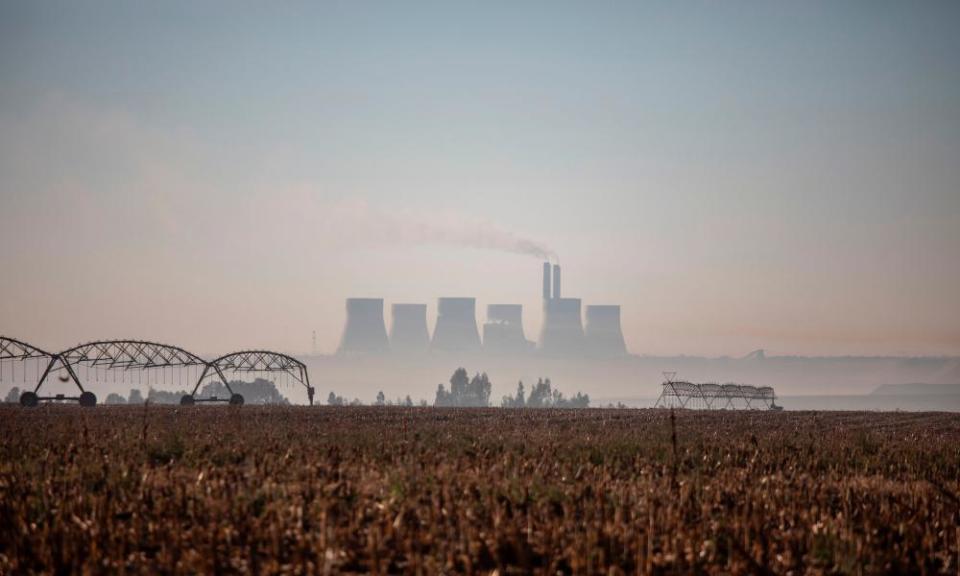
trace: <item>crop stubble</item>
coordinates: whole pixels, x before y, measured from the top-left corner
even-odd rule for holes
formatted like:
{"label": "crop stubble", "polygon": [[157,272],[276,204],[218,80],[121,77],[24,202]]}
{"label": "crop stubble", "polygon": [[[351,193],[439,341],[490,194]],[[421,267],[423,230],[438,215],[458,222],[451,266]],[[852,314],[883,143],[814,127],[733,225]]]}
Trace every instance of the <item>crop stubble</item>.
{"label": "crop stubble", "polygon": [[370,407],[97,407],[47,406],[32,410],[0,406],[0,572],[173,573],[485,572],[514,573],[738,573],[917,572],[957,574],[960,543],[960,414],[842,413],[676,412],[673,432],[668,410],[531,410]]}

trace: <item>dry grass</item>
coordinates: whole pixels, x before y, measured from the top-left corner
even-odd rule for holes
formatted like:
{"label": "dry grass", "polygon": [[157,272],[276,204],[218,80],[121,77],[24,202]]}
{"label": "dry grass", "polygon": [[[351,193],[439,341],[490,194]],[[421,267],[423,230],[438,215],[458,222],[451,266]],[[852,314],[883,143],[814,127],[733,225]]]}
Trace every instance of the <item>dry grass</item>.
{"label": "dry grass", "polygon": [[0,407],[0,573],[67,572],[104,573],[440,572],[573,573],[957,573],[960,538],[960,415],[884,413],[676,413],[674,445],[669,412],[646,410],[472,410],[401,408],[359,408],[99,407],[94,410],[51,405],[34,410]]}

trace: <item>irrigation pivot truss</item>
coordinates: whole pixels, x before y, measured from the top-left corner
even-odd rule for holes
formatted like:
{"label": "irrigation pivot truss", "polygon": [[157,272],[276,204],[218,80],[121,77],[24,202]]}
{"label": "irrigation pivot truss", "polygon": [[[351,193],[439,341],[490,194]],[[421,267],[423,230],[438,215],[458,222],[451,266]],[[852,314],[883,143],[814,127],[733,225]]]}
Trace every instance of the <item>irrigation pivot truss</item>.
{"label": "irrigation pivot truss", "polygon": [[[207,363],[206,369],[190,395],[182,397],[181,404],[192,404],[195,400],[197,390],[206,373],[213,370],[225,384],[228,380],[223,372],[228,371],[243,373],[262,372],[274,372],[286,374],[305,387],[308,395],[309,405],[313,404],[315,390],[310,384],[306,366],[298,360],[288,355],[276,352],[263,350],[247,350],[224,355]],[[241,404],[243,398],[231,390],[231,403],[235,403],[238,396]]]}
{"label": "irrigation pivot truss", "polygon": [[22,341],[8,337],[0,336],[0,360],[22,360],[34,358],[48,358],[53,356],[53,355],[36,347]]}
{"label": "irrigation pivot truss", "polygon": [[205,365],[206,361],[192,353],[175,346],[146,341],[132,340],[113,340],[109,341],[97,341],[79,345],[58,354],[70,364],[86,364],[111,368],[140,369],[181,366]]}
{"label": "irrigation pivot truss", "polygon": [[696,383],[674,380],[674,373],[665,373],[665,380],[662,384],[662,391],[654,407],[667,407],[715,410],[720,409],[779,410],[783,407],[776,405],[776,397],[773,387],[760,387],[730,383],[725,384],[709,383]]}
{"label": "irrigation pivot truss", "polygon": [[[190,367],[207,367],[207,362],[197,355],[176,346],[154,342],[138,340],[106,340],[85,343],[63,351],[58,355],[78,385],[82,389],[76,368],[82,366],[95,369],[131,371],[135,370],[143,372],[159,372],[165,374],[165,371]],[[242,397],[236,399],[231,395],[232,403],[242,403]],[[38,383],[37,389],[44,383],[42,378]],[[230,384],[224,382],[228,389]],[[97,403],[94,396],[93,403]]]}
{"label": "irrigation pivot truss", "polygon": [[[12,362],[11,373],[16,381],[16,363],[23,364],[20,371],[21,379],[25,384],[34,380],[28,377],[27,362],[33,360],[36,365],[36,384],[21,394],[20,404],[28,407],[35,406],[41,401],[77,401],[83,406],[94,406],[97,402],[96,394],[84,387],[84,380],[89,380],[91,369],[99,382],[98,374],[119,371],[122,377],[135,372],[139,384],[141,374],[154,375],[154,382],[158,382],[157,374],[162,374],[166,383],[168,374],[173,380],[173,372],[178,371],[176,381],[182,382],[184,369],[194,369],[186,374],[189,381],[199,372],[191,392],[181,397],[181,404],[191,405],[197,402],[228,402],[235,405],[244,404],[244,397],[233,390],[224,372],[283,372],[306,388],[310,404],[313,404],[314,388],[310,385],[306,366],[301,362],[285,354],[263,350],[235,352],[210,361],[177,346],[141,340],[107,340],[84,343],[58,353],[51,353],[19,340],[0,336],[0,381],[4,376],[3,363]],[[62,382],[72,381],[80,392],[78,396],[59,395],[41,396],[40,391],[44,383],[52,374],[58,374]],[[197,398],[197,392],[204,379],[212,375],[217,376],[229,393],[229,398]],[[46,363],[42,372],[39,363]],[[87,378],[81,377],[85,370]]]}
{"label": "irrigation pivot truss", "polygon": [[[47,352],[35,346],[13,338],[0,336],[0,379],[3,379],[3,363],[11,360],[11,374],[15,377],[16,362],[22,364],[21,376],[23,381],[27,382],[27,361],[34,360],[46,363],[43,372],[38,377],[36,385],[32,391],[27,390],[22,393],[19,400],[22,405],[28,407],[36,406],[42,400],[72,400],[77,401],[84,406],[92,406],[96,404],[96,398],[93,393],[84,389],[79,379],[68,363],[64,362],[61,355]],[[49,397],[41,397],[38,393],[43,382],[51,372],[57,370],[67,370],[66,380],[72,379],[81,393],[77,396],[68,396],[61,394]],[[39,373],[39,364],[37,371]]]}

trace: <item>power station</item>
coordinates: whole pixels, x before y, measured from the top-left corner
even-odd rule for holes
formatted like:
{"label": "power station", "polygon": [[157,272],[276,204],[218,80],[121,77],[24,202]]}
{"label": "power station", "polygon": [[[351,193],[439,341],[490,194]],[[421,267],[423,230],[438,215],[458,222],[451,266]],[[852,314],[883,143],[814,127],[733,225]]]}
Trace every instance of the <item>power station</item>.
{"label": "power station", "polygon": [[552,288],[550,280],[550,263],[544,263],[543,272],[543,319],[538,346],[541,351],[549,354],[564,355],[583,353],[583,328],[581,318],[581,300],[576,298],[563,298],[561,291],[561,269],[559,265],[554,265],[552,269]]}
{"label": "power station", "polygon": [[523,307],[519,304],[489,304],[486,309],[486,319],[482,326],[482,339],[476,316],[476,299],[471,297],[442,297],[437,299],[437,315],[431,335],[428,331],[427,305],[422,303],[398,303],[391,306],[391,325],[388,336],[384,318],[384,300],[380,298],[349,298],[346,302],[347,318],[338,354],[357,354],[438,352],[483,353],[510,355],[535,354],[562,356],[588,356],[605,357],[626,355],[627,351],[620,324],[620,305],[586,305],[584,322],[581,298],[563,298],[561,266],[543,262],[542,302],[543,321],[537,342],[527,340],[523,326]]}

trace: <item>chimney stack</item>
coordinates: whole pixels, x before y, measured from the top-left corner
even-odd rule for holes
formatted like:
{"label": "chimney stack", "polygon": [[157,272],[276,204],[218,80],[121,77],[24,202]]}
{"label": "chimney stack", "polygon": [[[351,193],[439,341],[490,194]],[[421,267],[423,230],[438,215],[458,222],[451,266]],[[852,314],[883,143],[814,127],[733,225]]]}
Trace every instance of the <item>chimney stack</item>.
{"label": "chimney stack", "polygon": [[552,296],[554,300],[560,300],[562,296],[561,295],[561,270],[559,264],[555,264],[553,267],[553,289]]}
{"label": "chimney stack", "polygon": [[543,262],[543,300],[549,300],[551,297],[551,266],[549,262]]}

